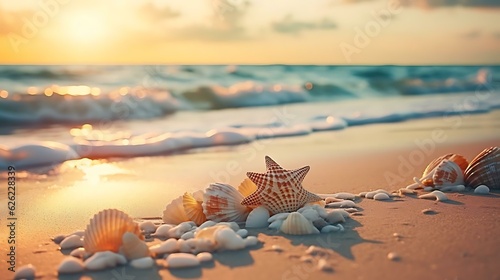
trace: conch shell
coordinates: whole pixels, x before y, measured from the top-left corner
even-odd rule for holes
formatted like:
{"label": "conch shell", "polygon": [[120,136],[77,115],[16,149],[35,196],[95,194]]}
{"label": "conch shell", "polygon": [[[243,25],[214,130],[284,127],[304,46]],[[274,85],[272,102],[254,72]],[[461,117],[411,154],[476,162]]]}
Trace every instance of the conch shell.
{"label": "conch shell", "polygon": [[[468,165],[468,162],[466,158],[461,155],[457,154],[450,153],[439,157],[435,159],[430,163],[429,164],[424,171],[421,179],[420,180],[424,186],[434,186],[434,182],[431,175],[429,179],[429,174],[433,173],[438,166],[444,161],[442,160],[448,160],[453,162],[458,165],[461,170],[462,170],[462,175],[466,169]],[[422,179],[425,178],[427,179]]]}
{"label": "conch shell", "polygon": [[473,159],[465,171],[465,181],[466,185],[470,187],[475,188],[480,185],[485,185],[492,189],[500,189],[500,149],[497,147],[491,147],[484,150]]}
{"label": "conch shell", "polygon": [[240,204],[243,199],[243,195],[230,185],[219,183],[215,183],[210,185],[205,191],[203,204],[202,204],[204,213],[207,219],[216,222],[244,222],[252,209]]}
{"label": "conch shell", "polygon": [[139,225],[129,216],[125,213],[116,209],[108,209],[100,212],[93,216],[86,228],[84,234],[84,248],[87,253],[93,253],[103,251],[111,251],[117,253],[122,245],[122,236],[127,232],[137,236],[140,240],[144,240]]}

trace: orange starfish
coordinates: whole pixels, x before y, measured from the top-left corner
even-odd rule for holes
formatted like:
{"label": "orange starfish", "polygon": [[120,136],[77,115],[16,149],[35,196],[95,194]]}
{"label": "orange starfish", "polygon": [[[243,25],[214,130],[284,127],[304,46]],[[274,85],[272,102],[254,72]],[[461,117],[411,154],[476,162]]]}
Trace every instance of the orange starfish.
{"label": "orange starfish", "polygon": [[285,170],[267,155],[265,158],[267,172],[263,174],[259,173],[249,172],[247,174],[251,181],[256,184],[257,190],[245,198],[240,204],[250,206],[264,206],[270,211],[272,215],[284,212],[292,212],[297,210],[307,203],[322,200],[319,196],[305,190],[301,184],[310,167],[306,166],[295,170]]}

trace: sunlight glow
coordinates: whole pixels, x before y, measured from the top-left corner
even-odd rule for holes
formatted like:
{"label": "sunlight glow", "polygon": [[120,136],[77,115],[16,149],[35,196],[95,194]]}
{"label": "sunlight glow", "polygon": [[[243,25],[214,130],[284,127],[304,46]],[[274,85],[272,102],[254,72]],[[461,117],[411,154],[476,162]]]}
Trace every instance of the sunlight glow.
{"label": "sunlight glow", "polygon": [[96,44],[105,40],[109,33],[106,16],[95,12],[85,11],[75,11],[64,18],[64,24],[60,27],[64,29],[63,36],[77,44]]}

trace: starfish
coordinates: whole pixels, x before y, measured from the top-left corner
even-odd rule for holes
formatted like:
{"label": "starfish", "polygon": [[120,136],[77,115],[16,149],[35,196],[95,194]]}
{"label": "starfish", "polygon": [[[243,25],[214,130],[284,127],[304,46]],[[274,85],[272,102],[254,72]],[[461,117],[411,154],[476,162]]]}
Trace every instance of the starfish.
{"label": "starfish", "polygon": [[294,170],[285,170],[267,155],[265,159],[267,171],[263,173],[248,172],[247,175],[252,182],[256,184],[257,190],[245,198],[240,204],[250,206],[265,206],[273,215],[278,213],[287,212],[292,212],[297,210],[307,203],[321,200],[320,197],[304,189],[301,183],[311,167],[307,166]]}

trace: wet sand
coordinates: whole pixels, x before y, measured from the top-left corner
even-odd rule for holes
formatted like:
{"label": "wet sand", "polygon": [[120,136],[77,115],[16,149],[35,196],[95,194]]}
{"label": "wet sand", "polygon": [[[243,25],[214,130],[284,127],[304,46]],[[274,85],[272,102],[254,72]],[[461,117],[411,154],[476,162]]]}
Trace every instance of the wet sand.
{"label": "wet sand", "polygon": [[[264,140],[241,146],[212,148],[199,153],[105,161],[80,161],[67,163],[47,177],[19,179],[17,187],[16,268],[29,263],[34,265],[42,279],[57,279],[56,268],[65,255],[50,241],[50,237],[83,229],[92,215],[105,208],[118,208],[137,218],[159,217],[168,202],[185,192],[202,189],[211,182],[224,181],[236,186],[244,179],[246,171],[265,172],[264,156],[269,155],[285,168],[292,169],[310,165],[311,169],[303,184],[308,190],[319,193],[333,193],[342,191],[354,193],[382,188],[390,191],[406,186],[414,176],[419,176],[427,164],[436,157],[451,152],[462,154],[470,160],[485,147],[500,146],[500,112],[496,111],[488,114],[419,120],[409,122],[373,125],[340,131],[317,133],[307,136]],[[500,195],[497,191],[485,197],[466,192],[462,194],[449,193],[451,201],[438,203],[409,196],[387,202],[359,199],[357,205],[363,209],[361,216],[354,216],[344,224],[345,232],[306,236],[286,236],[266,229],[249,231],[251,235],[257,235],[262,244],[250,250],[214,253],[215,262],[198,268],[169,270],[164,268],[147,270],[139,270],[123,267],[96,273],[85,273],[88,279],[169,279],[173,278],[242,279],[328,279],[334,277],[343,279],[500,279],[500,271],[497,264],[500,228]],[[309,245],[324,246],[328,252],[328,261],[333,267],[333,272],[317,271],[317,259],[308,264],[299,260]],[[6,267],[6,254],[2,246],[2,277],[12,278]],[[396,252],[400,257],[399,262],[386,259],[388,252]],[[420,211],[430,207],[437,212],[433,215],[425,215]],[[280,245],[284,252],[268,250],[272,245]],[[3,190],[0,205],[7,205],[6,194]],[[79,276],[65,276],[60,279],[80,279]],[[2,239],[7,239],[6,233],[2,230]],[[2,211],[2,222],[6,214]]]}

